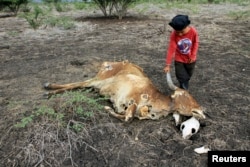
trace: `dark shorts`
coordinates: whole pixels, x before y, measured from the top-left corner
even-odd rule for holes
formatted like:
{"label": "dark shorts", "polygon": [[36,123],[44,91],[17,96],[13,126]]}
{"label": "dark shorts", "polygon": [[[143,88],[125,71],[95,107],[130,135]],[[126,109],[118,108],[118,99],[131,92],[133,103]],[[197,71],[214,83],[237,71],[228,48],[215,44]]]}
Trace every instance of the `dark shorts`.
{"label": "dark shorts", "polygon": [[193,73],[195,68],[195,63],[197,62],[189,63],[191,64],[183,63],[175,61],[175,72],[177,80],[181,83],[184,83],[189,81]]}

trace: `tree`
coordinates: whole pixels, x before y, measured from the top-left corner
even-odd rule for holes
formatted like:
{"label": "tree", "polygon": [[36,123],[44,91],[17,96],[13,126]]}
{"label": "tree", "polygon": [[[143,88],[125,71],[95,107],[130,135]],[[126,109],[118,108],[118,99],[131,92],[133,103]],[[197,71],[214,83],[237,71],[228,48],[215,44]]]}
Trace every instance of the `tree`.
{"label": "tree", "polygon": [[127,10],[129,6],[130,5],[136,1],[134,0],[114,0],[114,6],[116,10],[116,14],[118,15],[119,19],[123,19],[121,18],[126,15],[127,11]]}
{"label": "tree", "polygon": [[6,7],[8,7],[12,13],[13,12],[16,16],[19,10],[21,5],[28,5],[26,4],[30,1],[28,0],[0,0],[0,9],[2,9]]}
{"label": "tree", "polygon": [[113,8],[113,0],[93,0],[93,2],[97,5],[104,15],[106,17],[111,15]]}
{"label": "tree", "polygon": [[119,19],[122,19],[126,14],[127,10],[129,6],[130,5],[136,1],[137,0],[93,0],[93,1],[101,10],[105,17],[111,16],[113,15],[117,15]]}

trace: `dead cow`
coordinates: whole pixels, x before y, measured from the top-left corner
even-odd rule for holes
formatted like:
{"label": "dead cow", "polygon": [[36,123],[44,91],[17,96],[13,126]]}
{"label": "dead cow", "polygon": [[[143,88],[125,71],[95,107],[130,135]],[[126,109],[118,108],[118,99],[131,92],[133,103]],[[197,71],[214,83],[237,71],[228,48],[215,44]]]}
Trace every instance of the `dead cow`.
{"label": "dead cow", "polygon": [[131,120],[135,117],[141,120],[144,119],[150,119],[155,120],[168,115],[168,114],[173,113],[182,115],[187,116],[193,116],[197,118],[205,118],[202,107],[198,104],[194,98],[186,91],[175,86],[172,81],[169,72],[167,75],[167,81],[170,88],[174,91],[172,95],[167,96],[161,93],[153,84],[140,67],[127,61],[121,62],[104,62],[101,67],[98,73],[94,78],[87,80],[83,82],[79,82],[59,85],[60,84],[52,84],[48,83],[44,85],[46,89],[51,90],[47,93],[48,97],[54,94],[61,93],[67,90],[72,90],[78,88],[90,87],[97,88],[101,95],[108,96],[113,104],[113,108],[109,107],[104,107],[108,112],[115,117],[127,122]]}

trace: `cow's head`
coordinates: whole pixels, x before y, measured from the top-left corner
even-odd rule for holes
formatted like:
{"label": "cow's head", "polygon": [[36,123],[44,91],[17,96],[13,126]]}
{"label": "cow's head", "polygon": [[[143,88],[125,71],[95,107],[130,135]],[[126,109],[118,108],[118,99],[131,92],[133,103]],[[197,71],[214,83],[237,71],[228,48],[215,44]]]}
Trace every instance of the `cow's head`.
{"label": "cow's head", "polygon": [[180,114],[186,116],[193,116],[199,119],[204,119],[206,118],[204,114],[203,109],[197,102],[189,93],[188,91],[178,88],[171,96],[174,105],[173,106],[173,110],[178,112]]}
{"label": "cow's head", "polygon": [[181,89],[174,85],[171,78],[170,73],[167,73],[167,79],[168,85],[170,88],[170,89],[174,90],[174,92],[171,96],[173,102],[173,106],[172,110],[176,111],[177,112],[182,115],[187,116],[193,116],[199,119],[205,119],[206,117],[204,113],[204,110],[191,95],[189,92],[183,89]]}

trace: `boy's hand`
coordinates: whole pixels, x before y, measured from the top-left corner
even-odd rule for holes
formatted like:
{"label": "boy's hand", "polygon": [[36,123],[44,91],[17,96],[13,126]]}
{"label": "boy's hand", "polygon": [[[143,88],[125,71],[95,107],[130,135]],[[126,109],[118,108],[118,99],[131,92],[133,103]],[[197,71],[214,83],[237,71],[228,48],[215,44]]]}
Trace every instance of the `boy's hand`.
{"label": "boy's hand", "polygon": [[170,65],[167,65],[164,69],[165,74],[166,73],[170,72]]}
{"label": "boy's hand", "polygon": [[190,58],[188,59],[188,63],[192,63],[196,61]]}

